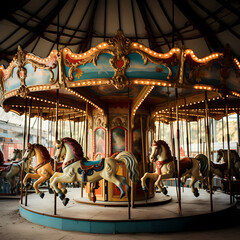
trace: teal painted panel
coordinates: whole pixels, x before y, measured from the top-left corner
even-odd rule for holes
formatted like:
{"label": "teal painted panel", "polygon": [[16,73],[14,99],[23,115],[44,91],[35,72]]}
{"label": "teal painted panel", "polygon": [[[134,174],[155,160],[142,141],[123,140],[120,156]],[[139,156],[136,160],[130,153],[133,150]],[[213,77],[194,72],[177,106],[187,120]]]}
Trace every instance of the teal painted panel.
{"label": "teal painted panel", "polygon": [[[216,62],[212,64],[212,66],[206,69],[203,69],[198,72],[198,79],[195,77],[193,77],[192,85],[193,84],[202,84],[211,85],[217,87],[220,85],[220,64],[217,62]],[[190,70],[187,66],[185,69],[186,71],[186,75],[188,79],[190,75]]]}
{"label": "teal painted panel", "polygon": [[18,68],[14,68],[12,76],[6,80],[5,85],[6,92],[8,92],[12,90],[17,89],[20,87],[20,80],[17,75],[17,72]]}
{"label": "teal painted panel", "polygon": [[[97,66],[96,66],[92,63],[88,63],[85,65],[81,65],[76,69],[75,69],[73,74],[74,78],[74,81],[90,79],[103,78],[112,78],[114,75],[114,71],[109,62],[109,61],[112,56],[113,55],[106,53],[104,53],[100,55],[97,61]],[[69,67],[65,66],[66,74],[68,78],[69,76]]]}
{"label": "teal painted panel", "polygon": [[[50,80],[51,76],[50,71],[43,69],[39,69],[37,68],[35,72],[34,69],[31,64],[27,64],[25,67],[27,70],[27,76],[25,81],[27,86],[39,85],[50,84]],[[58,67],[57,66],[54,70],[53,68],[54,78],[56,78],[58,69]]]}
{"label": "teal painted panel", "polygon": [[166,80],[167,82],[167,78],[169,74],[169,70],[166,66],[162,65],[160,65],[149,62],[145,65],[141,55],[140,55],[136,53],[131,53],[133,54],[129,54],[128,57],[130,60],[130,66],[126,71],[126,76],[130,78],[140,78],[153,79]]}
{"label": "teal painted panel", "polygon": [[227,80],[227,84],[228,88],[234,91],[237,91],[235,90],[239,91],[240,89],[240,78],[239,74],[237,74],[235,67],[231,66],[231,69],[230,74]]}

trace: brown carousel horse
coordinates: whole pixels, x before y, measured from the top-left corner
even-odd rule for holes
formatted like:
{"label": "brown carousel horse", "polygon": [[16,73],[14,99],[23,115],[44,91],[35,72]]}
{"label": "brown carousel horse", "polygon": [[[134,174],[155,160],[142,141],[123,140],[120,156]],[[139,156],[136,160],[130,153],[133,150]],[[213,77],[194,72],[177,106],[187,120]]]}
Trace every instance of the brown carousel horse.
{"label": "brown carousel horse", "polygon": [[[141,183],[143,190],[147,191],[146,179],[149,178],[153,179],[155,182],[155,186],[157,186],[159,190],[165,194],[167,194],[166,188],[162,185],[162,181],[176,176],[176,167],[177,161],[173,157],[170,149],[167,143],[161,139],[156,142],[155,140],[152,146],[152,152],[150,156],[150,162],[156,162],[156,172],[152,173],[146,172],[141,179]],[[192,179],[190,186],[193,193],[195,197],[198,197],[199,195],[198,189],[194,187],[195,184],[198,180],[204,183],[204,179],[201,174],[200,171],[199,161],[195,158],[183,158],[180,162],[180,177],[183,177],[182,183],[184,184],[187,178],[191,177]]]}
{"label": "brown carousel horse", "polygon": [[[238,153],[234,150],[230,150],[230,158],[231,172],[232,176],[234,176],[237,178],[235,179],[240,179],[240,159]],[[228,167],[228,150],[219,149],[217,153],[217,162],[220,162],[222,160]]]}
{"label": "brown carousel horse", "polygon": [[[23,183],[26,188],[27,184],[27,180],[30,178],[38,180],[34,182],[33,186],[35,190],[36,193],[40,195],[41,198],[45,197],[44,196],[44,192],[40,191],[38,187],[40,184],[48,180],[54,173],[53,166],[53,162],[47,149],[47,148],[40,144],[30,144],[29,142],[28,147],[23,157],[23,161],[28,162],[30,162],[32,157],[35,156],[36,160],[36,165],[34,168],[35,173],[27,173],[23,181]],[[60,184],[60,187],[64,193],[67,190],[63,188],[62,184]],[[61,169],[61,165],[62,163],[61,162],[59,166],[57,166],[57,170]]]}

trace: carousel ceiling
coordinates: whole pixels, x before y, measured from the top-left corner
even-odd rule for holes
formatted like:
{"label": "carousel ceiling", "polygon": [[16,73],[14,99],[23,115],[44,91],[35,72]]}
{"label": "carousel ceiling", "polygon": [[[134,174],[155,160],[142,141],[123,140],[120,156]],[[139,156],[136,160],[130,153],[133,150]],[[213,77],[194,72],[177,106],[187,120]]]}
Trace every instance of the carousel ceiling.
{"label": "carousel ceiling", "polygon": [[153,0],[149,1],[145,0],[45,0],[41,1],[37,0],[9,0],[4,3],[4,7],[1,12],[0,21],[0,65],[4,64],[6,67],[16,53],[18,45],[21,45],[22,49],[35,55],[42,57],[48,56],[53,49],[67,47],[76,53],[84,52],[109,38],[113,37],[118,29],[121,29],[127,37],[148,47],[155,51],[164,53],[169,51],[173,46],[179,48],[192,49],[197,57],[203,57],[213,52],[223,52],[224,46],[228,43],[234,55],[237,59],[240,55],[240,2],[237,0],[193,0]]}

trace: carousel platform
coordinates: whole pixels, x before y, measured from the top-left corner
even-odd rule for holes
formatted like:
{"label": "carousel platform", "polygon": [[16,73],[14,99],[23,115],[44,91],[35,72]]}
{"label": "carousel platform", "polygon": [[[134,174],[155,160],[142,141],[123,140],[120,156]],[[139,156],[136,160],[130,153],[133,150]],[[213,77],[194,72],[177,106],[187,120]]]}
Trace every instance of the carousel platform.
{"label": "carousel platform", "polygon": [[168,187],[168,192],[169,196],[166,196],[161,193],[157,193],[153,199],[147,201],[135,201],[135,208],[131,208],[131,219],[128,219],[128,211],[127,204],[119,203],[109,203],[97,201],[95,204],[91,203],[87,197],[80,198],[80,189],[72,188],[68,189],[68,196],[70,199],[68,206],[64,207],[61,200],[57,199],[57,215],[53,214],[54,196],[46,192],[43,200],[36,194],[28,194],[27,207],[23,204],[19,206],[21,216],[34,223],[63,230],[72,231],[78,231],[92,233],[138,233],[142,232],[149,233],[170,232],[183,231],[197,229],[202,229],[210,226],[220,226],[224,219],[229,219],[234,218],[234,214],[236,209],[236,202],[230,204],[230,196],[219,191],[213,194],[213,213],[210,209],[210,195],[204,190],[200,190],[200,196],[197,198],[194,197],[189,188],[185,188],[181,195],[181,200],[182,214],[180,217],[178,206],[175,187]]}

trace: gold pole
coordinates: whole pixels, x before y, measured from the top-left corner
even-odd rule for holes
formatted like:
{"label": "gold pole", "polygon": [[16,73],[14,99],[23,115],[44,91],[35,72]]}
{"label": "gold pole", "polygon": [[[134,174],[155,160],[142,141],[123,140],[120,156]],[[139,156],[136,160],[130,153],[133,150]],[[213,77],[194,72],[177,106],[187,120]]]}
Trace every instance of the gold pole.
{"label": "gold pole", "polygon": [[227,147],[228,163],[229,179],[229,184],[230,200],[230,204],[232,204],[233,200],[232,183],[232,178],[231,165],[232,165],[230,157],[230,144],[229,129],[228,112],[228,104],[227,97],[225,97],[225,105],[226,103],[225,112],[226,119],[227,131]]}
{"label": "gold pole", "polygon": [[[57,88],[56,104],[56,122],[55,137],[55,143],[58,139],[58,118],[59,102],[59,91]],[[57,213],[57,196],[55,190],[54,192],[54,215],[58,214]],[[56,161],[54,161],[54,172],[56,172],[57,166]]]}
{"label": "gold pole", "polygon": [[177,166],[178,182],[178,188],[177,192],[178,202],[179,212],[179,216],[183,215],[182,214],[181,205],[181,199],[180,182],[180,142],[179,125],[179,116],[177,100],[178,100],[178,89],[176,88],[175,87],[176,104],[176,111],[177,133]]}
{"label": "gold pole", "polygon": [[210,191],[210,202],[211,212],[213,212],[213,208],[212,191],[212,181],[211,164],[211,142],[210,138],[209,121],[209,113],[208,102],[207,93],[205,90],[205,119],[206,119],[205,123],[206,141],[207,152],[208,160],[208,179]]}

